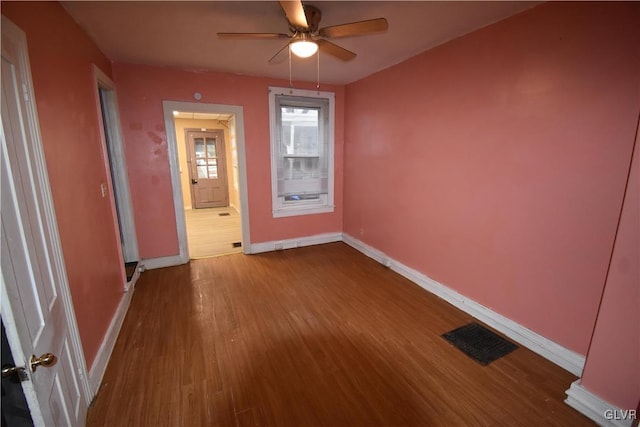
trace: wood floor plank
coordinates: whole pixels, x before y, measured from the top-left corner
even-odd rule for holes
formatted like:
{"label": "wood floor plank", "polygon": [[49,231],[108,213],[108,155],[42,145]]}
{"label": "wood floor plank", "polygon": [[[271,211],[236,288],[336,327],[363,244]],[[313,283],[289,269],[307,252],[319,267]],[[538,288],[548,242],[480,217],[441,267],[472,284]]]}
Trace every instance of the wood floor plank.
{"label": "wood floor plank", "polygon": [[589,420],[563,403],[564,393],[575,377],[523,347],[486,366],[481,366],[441,338],[441,334],[474,320],[469,316],[342,243],[324,245],[249,256],[240,254],[194,261],[186,265],[142,273],[98,395],[89,411],[87,427],[144,426],[390,426],[592,426]]}
{"label": "wood floor plank", "polygon": [[185,218],[187,233],[187,238],[189,253],[191,259],[197,259],[243,252],[241,247],[234,247],[233,244],[242,240],[241,219],[239,212],[232,207],[224,207],[220,208],[185,209]]}

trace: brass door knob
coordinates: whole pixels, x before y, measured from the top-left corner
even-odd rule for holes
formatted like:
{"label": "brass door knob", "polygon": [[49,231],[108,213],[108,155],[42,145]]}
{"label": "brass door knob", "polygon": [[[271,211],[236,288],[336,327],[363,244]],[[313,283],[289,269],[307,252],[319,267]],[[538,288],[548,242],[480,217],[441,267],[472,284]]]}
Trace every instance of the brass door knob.
{"label": "brass door knob", "polygon": [[38,357],[32,354],[30,361],[30,365],[33,372],[35,372],[38,366],[49,367],[54,366],[57,361],[56,356],[50,353],[46,353]]}

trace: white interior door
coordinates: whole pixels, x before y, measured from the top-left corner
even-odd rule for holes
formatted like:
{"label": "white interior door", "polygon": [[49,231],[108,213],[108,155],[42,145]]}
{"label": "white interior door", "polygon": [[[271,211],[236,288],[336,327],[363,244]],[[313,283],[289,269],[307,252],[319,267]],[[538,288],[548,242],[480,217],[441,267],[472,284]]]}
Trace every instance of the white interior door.
{"label": "white interior door", "polygon": [[[23,366],[26,380],[22,383],[35,425],[44,426],[76,427],[85,425],[88,402],[86,367],[79,344],[62,256],[39,134],[24,33],[2,16],[2,91],[1,186],[1,216],[2,316],[17,366]],[[40,358],[48,353],[56,357]]]}

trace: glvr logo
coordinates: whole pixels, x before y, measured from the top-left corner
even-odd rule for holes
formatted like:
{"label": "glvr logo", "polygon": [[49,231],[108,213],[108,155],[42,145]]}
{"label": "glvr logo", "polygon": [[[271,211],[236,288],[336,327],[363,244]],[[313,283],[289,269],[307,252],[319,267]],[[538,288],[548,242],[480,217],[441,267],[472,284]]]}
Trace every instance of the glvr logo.
{"label": "glvr logo", "polygon": [[615,409],[609,409],[604,411],[604,415],[607,420],[635,420],[637,417],[637,411],[634,409],[625,410],[619,409],[613,410]]}

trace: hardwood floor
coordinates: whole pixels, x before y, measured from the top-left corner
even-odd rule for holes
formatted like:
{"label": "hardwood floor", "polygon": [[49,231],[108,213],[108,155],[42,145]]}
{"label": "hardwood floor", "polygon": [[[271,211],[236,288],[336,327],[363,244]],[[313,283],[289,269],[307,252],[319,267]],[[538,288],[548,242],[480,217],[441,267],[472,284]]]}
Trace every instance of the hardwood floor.
{"label": "hardwood floor", "polygon": [[240,254],[194,261],[187,265],[144,272],[137,284],[133,299],[98,395],[89,411],[87,427],[118,426],[425,426],[592,426],[589,420],[563,403],[565,391],[576,377],[522,347],[487,366],[480,366],[439,336],[474,319],[342,243],[330,244],[248,256]]}
{"label": "hardwood floor", "polygon": [[[242,252],[242,248],[233,246],[233,242],[241,242],[242,236],[240,215],[233,207],[224,207],[222,208],[192,209],[185,210],[185,217],[187,229],[187,236],[189,253],[190,259],[196,259]],[[229,215],[222,216],[221,217],[220,213]]]}

